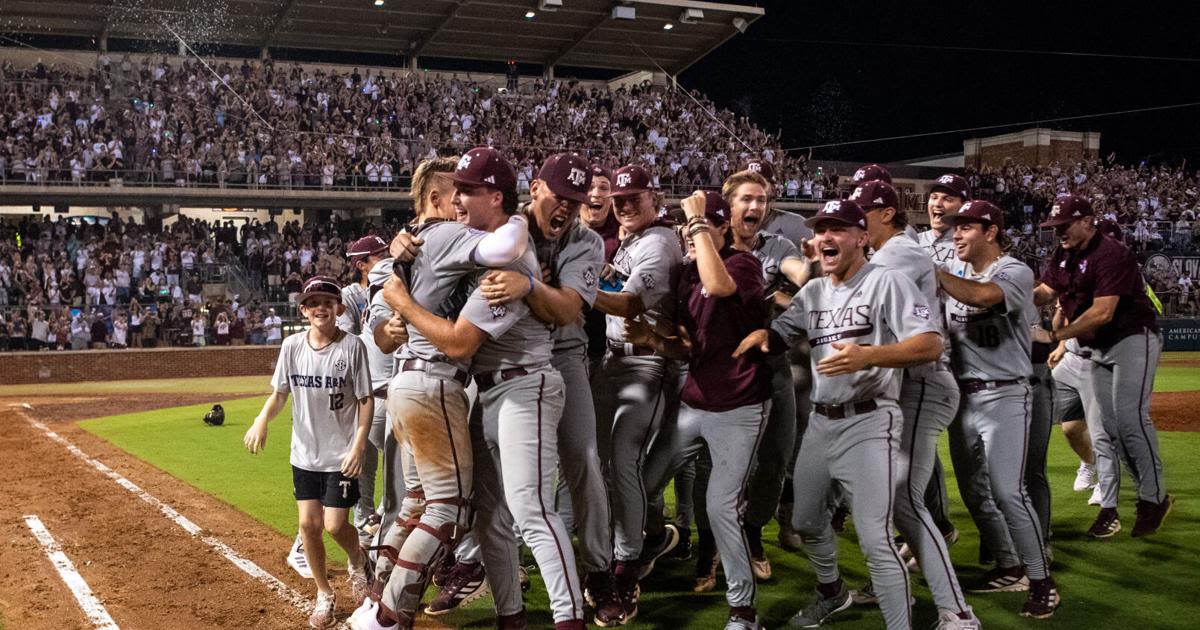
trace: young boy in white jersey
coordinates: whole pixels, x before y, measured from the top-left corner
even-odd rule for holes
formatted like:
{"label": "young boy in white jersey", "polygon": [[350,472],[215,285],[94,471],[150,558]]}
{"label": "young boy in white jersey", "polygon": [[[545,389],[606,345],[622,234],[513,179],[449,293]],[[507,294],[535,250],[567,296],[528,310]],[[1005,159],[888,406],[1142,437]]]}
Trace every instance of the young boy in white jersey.
{"label": "young boy in white jersey", "polygon": [[326,575],[323,534],[326,530],[345,551],[349,559],[349,579],[356,605],[365,597],[369,586],[365,567],[366,557],[359,547],[356,531],[348,521],[348,511],[359,499],[357,478],[373,415],[374,405],[366,349],[361,339],[337,328],[336,319],[343,311],[339,286],[332,278],[316,276],[305,282],[299,299],[300,310],[311,326],[302,334],[294,335],[283,341],[272,382],[273,391],[244,437],[244,444],[252,454],[265,448],[268,423],[280,412],[293,390],[293,424],[290,459],[304,549],[319,594],[308,624],[314,628],[327,628],[336,624],[334,592]]}

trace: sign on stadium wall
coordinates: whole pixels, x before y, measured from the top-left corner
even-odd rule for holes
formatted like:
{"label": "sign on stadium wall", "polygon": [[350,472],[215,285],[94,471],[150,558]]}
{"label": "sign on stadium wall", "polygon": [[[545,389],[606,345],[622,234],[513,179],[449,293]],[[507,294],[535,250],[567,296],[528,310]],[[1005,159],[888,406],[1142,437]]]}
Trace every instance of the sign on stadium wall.
{"label": "sign on stadium wall", "polygon": [[1172,257],[1162,254],[1154,254],[1148,257],[1144,265],[1144,272],[1147,276],[1151,276],[1153,271],[1163,267],[1172,267],[1177,274],[1189,273],[1193,279],[1200,279],[1200,257],[1196,256],[1178,256]]}
{"label": "sign on stadium wall", "polygon": [[1184,319],[1159,319],[1159,323],[1164,339],[1164,351],[1200,351],[1200,319]]}

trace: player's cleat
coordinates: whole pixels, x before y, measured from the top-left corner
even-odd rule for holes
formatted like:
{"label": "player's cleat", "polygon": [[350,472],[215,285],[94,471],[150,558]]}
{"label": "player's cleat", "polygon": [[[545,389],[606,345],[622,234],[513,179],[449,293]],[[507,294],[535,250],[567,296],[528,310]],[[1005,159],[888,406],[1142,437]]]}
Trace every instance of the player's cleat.
{"label": "player's cleat", "polygon": [[1087,532],[1088,536],[1094,538],[1109,538],[1113,536],[1121,530],[1121,525],[1116,508],[1102,508],[1095,520]]}
{"label": "player's cleat", "polygon": [[367,598],[371,588],[371,577],[367,567],[366,555],[363,551],[364,558],[363,563],[356,565],[352,562],[348,564],[347,570],[348,574],[347,581],[351,588],[353,600],[356,605],[361,603]]}
{"label": "player's cleat", "polygon": [[974,587],[967,589],[970,593],[1020,592],[1028,591],[1030,584],[1022,566],[1005,568],[997,567],[987,572]]}
{"label": "player's cleat", "polygon": [[294,543],[288,554],[287,561],[288,566],[292,568],[302,577],[306,579],[313,579],[313,575],[304,553],[303,542],[298,534]]}
{"label": "player's cleat", "polygon": [[441,561],[435,569],[431,579],[433,585],[439,588],[445,584],[446,579],[457,564],[457,560],[453,554],[445,554]]}
{"label": "player's cleat", "polygon": [[748,609],[735,609],[731,610],[729,619],[723,630],[764,630],[762,626],[758,621],[757,616],[752,607]]}
{"label": "player's cleat", "polygon": [[1076,476],[1073,485],[1074,492],[1082,492],[1091,488],[1097,485],[1097,474],[1093,466],[1083,462],[1081,462],[1077,470]]}
{"label": "player's cleat", "polygon": [[1097,484],[1094,488],[1088,500],[1088,505],[1093,506],[1100,506],[1102,503],[1102,494],[1101,487]]}
{"label": "player's cleat", "polygon": [[387,630],[394,629],[396,625],[388,626],[384,626],[378,622],[378,616],[379,606],[378,602],[368,599],[361,604],[351,615],[347,620],[347,625],[353,630]]}
{"label": "player's cleat", "polygon": [[691,559],[692,555],[692,545],[690,537],[691,533],[689,529],[685,528],[680,528],[680,540],[678,544],[670,553],[666,554],[667,558],[674,561],[686,561]]}
{"label": "player's cleat", "polygon": [[624,607],[617,593],[615,579],[610,571],[599,571],[586,574],[584,582],[584,592],[585,600],[594,610],[593,623],[600,627],[616,627],[625,625],[626,619]]}
{"label": "player's cleat", "polygon": [[424,609],[425,614],[432,616],[442,615],[482,597],[490,591],[485,570],[481,563],[467,563],[459,562],[451,569],[438,593]]}
{"label": "player's cleat", "polygon": [[1021,610],[1019,615],[1036,619],[1045,619],[1052,616],[1061,603],[1061,599],[1057,591],[1055,582],[1049,576],[1041,580],[1034,580],[1030,581],[1028,597]]}
{"label": "player's cleat", "polygon": [[750,561],[753,574],[758,581],[766,581],[771,579],[772,575],[772,568],[769,560],[764,554],[760,557],[751,556]]}
{"label": "player's cleat", "polygon": [[616,561],[614,565],[614,580],[617,594],[625,611],[625,622],[627,623],[633,620],[637,615],[640,595],[640,587],[638,581],[639,569],[636,562]]}
{"label": "player's cleat", "polygon": [[308,618],[308,622],[311,628],[320,629],[328,628],[334,626],[337,621],[335,615],[335,597],[334,593],[318,593],[313,611]]}
{"label": "player's cleat", "polygon": [[850,589],[851,602],[855,605],[873,605],[878,604],[878,597],[874,590],[872,582],[868,581],[861,587],[857,589]]}
{"label": "player's cleat", "polygon": [[639,580],[643,579],[653,571],[657,559],[670,552],[677,546],[680,540],[680,533],[676,525],[667,523],[664,527],[663,533],[653,541],[645,539],[641,556],[639,560],[640,572],[638,576]]}
{"label": "player's cleat", "polygon": [[698,557],[693,592],[700,593],[705,592],[709,592],[715,589],[717,581],[717,571],[720,564],[720,555],[718,551],[711,559],[706,559],[702,557]]}
{"label": "player's cleat", "polygon": [[968,616],[965,619],[958,614],[946,609],[939,609],[939,618],[934,630],[981,630],[981,624],[979,620],[969,608],[964,614]]}
{"label": "player's cleat", "polygon": [[522,566],[518,566],[518,578],[520,589],[523,593],[529,591],[531,587],[531,579],[530,577],[531,569],[536,569],[536,565],[531,565],[531,567]]}
{"label": "player's cleat", "polygon": [[833,614],[842,611],[851,606],[852,600],[849,591],[845,588],[844,584],[840,584],[838,593],[831,597],[823,597],[820,593],[816,593],[812,602],[801,611],[790,618],[787,625],[791,627],[812,628],[818,627]]}
{"label": "player's cleat", "polygon": [[586,623],[582,620],[574,619],[576,620],[571,620],[556,622],[554,626],[554,630],[586,630]]}
{"label": "player's cleat", "polygon": [[1137,538],[1152,534],[1158,531],[1167,516],[1171,512],[1175,499],[1167,494],[1161,503],[1156,504],[1148,501],[1138,500],[1136,506],[1137,512],[1135,522],[1131,536]]}

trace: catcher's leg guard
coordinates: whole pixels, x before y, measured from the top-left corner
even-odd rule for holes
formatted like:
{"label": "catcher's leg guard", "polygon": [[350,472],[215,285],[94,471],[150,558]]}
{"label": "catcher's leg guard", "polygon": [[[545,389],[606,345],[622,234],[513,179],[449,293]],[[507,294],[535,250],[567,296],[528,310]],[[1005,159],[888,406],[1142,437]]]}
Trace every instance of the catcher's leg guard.
{"label": "catcher's leg guard", "polygon": [[[432,577],[433,570],[454,547],[467,528],[459,523],[464,517],[468,503],[464,498],[455,497],[444,499],[430,499],[425,502],[426,508],[419,521],[404,526],[409,532],[400,551],[392,562],[394,569],[380,595],[381,608],[404,627],[412,622],[420,608],[421,600]],[[455,506],[451,510],[444,506]]]}

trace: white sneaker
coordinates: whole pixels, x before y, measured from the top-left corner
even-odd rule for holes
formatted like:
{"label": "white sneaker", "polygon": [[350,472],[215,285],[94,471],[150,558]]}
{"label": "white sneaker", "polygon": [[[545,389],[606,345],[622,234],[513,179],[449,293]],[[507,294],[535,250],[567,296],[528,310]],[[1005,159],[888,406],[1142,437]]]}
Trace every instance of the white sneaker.
{"label": "white sneaker", "polygon": [[335,597],[334,593],[324,593],[318,592],[317,598],[313,611],[309,617],[309,626],[316,629],[322,629],[334,626],[337,622],[335,614]]}
{"label": "white sneaker", "polygon": [[371,580],[367,573],[367,567],[363,563],[357,564],[353,562],[349,562],[347,567],[348,573],[347,581],[351,588],[354,603],[359,604],[367,598],[370,588]]}
{"label": "white sneaker", "polygon": [[981,630],[981,624],[979,620],[968,607],[968,612],[971,616],[967,619],[961,619],[955,613],[945,609],[939,609],[939,618],[935,630]]}
{"label": "white sneaker", "polygon": [[1102,494],[1100,486],[1096,485],[1093,490],[1092,494],[1088,500],[1088,505],[1095,506],[1100,506],[1102,502]]}
{"label": "white sneaker", "polygon": [[1094,467],[1082,461],[1078,467],[1075,480],[1073,486],[1074,492],[1081,492],[1089,489],[1097,485],[1097,476]]}
{"label": "white sneaker", "polygon": [[352,630],[388,630],[388,627],[381,626],[377,619],[377,613],[379,608],[379,604],[372,600],[368,599],[347,619],[347,623]]}
{"label": "white sneaker", "polygon": [[289,552],[287,559],[287,564],[297,572],[302,577],[306,579],[313,579],[313,575],[305,556],[301,537],[298,534],[293,545]]}

